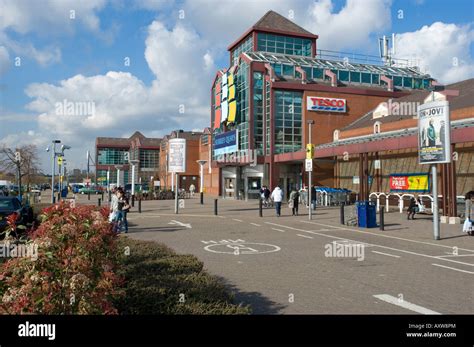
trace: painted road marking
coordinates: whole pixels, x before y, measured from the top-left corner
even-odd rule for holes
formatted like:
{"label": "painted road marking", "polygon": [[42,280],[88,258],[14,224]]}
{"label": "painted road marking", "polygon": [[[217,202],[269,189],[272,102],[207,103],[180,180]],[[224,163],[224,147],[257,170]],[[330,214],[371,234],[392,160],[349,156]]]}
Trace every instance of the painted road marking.
{"label": "painted road marking", "polygon": [[175,220],[171,220],[171,222],[167,224],[177,225],[185,227],[191,229],[191,224],[187,223],[183,223]]}
{"label": "painted road marking", "polygon": [[306,238],[312,239],[314,238],[309,236],[298,234],[295,235]]}
{"label": "painted road marking", "polygon": [[474,254],[467,254],[459,255],[455,255],[451,253],[448,255],[437,256],[439,257],[437,258],[452,257],[457,257],[474,256]]}
{"label": "painted road marking", "polygon": [[390,254],[376,251],[370,251],[373,253],[384,255],[397,258],[400,258],[400,256]]}
{"label": "painted road marking", "polygon": [[461,272],[472,274],[474,274],[474,272],[464,270],[450,267],[438,264],[434,264],[434,262],[432,265],[440,267],[449,269]]}
{"label": "painted road marking", "polygon": [[285,231],[277,228],[273,228],[272,226],[272,230],[280,231],[281,232],[285,232]]}
{"label": "painted road marking", "polygon": [[244,222],[242,220],[238,219],[232,219],[235,221],[240,222]]}
{"label": "painted road marking", "polygon": [[[438,256],[433,256],[425,254],[409,251],[381,245],[375,244],[366,244],[368,245],[375,246],[381,248],[392,250],[409,254],[421,256],[429,258],[447,261],[458,263],[469,266],[474,266],[474,264],[467,263],[463,262],[455,261],[451,259],[441,258],[436,257]],[[350,240],[356,242],[360,242],[358,241],[326,234],[319,233],[311,231],[295,228],[287,226],[269,222],[265,222],[265,223],[298,231],[302,232],[309,233],[335,239],[344,240]],[[347,230],[352,231],[352,229],[344,229]]]}
{"label": "painted road marking", "polygon": [[260,227],[261,225],[254,223],[250,223],[250,224],[255,226]]}
{"label": "painted road marking", "polygon": [[[453,246],[442,245],[429,242],[407,239],[393,236],[375,233],[360,230],[356,229],[329,225],[315,222],[303,221],[300,220],[300,222],[305,223],[323,226],[330,227],[337,229],[344,230],[353,231],[365,234],[368,234],[376,236],[402,240],[410,242],[425,244],[441,247],[450,248],[452,250]],[[462,250],[470,252],[474,252],[474,250],[461,248],[458,247],[458,250]]]}
{"label": "painted road marking", "polygon": [[259,254],[270,253],[279,251],[281,248],[275,245],[270,244],[260,243],[247,242],[243,242],[233,243],[223,243],[211,244],[204,247],[206,251],[217,253],[238,255]]}
{"label": "painted road marking", "polygon": [[381,294],[377,295],[374,295],[374,297],[382,301],[384,301],[404,308],[415,312],[427,315],[438,315],[442,313],[440,313],[409,302],[405,301],[393,296],[385,294]]}

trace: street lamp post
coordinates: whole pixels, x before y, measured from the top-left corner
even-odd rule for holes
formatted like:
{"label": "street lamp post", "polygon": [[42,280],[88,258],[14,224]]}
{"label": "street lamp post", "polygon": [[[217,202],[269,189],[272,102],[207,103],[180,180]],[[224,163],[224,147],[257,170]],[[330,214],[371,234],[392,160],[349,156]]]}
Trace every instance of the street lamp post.
{"label": "street lamp post", "polygon": [[197,162],[200,166],[200,203],[203,204],[203,194],[204,178],[203,173],[204,175],[204,166],[207,162],[207,160],[198,160]]}
{"label": "street lamp post", "polygon": [[[309,220],[312,220],[312,171],[311,169],[308,173],[308,186],[309,192],[308,190],[309,204]],[[314,124],[314,120],[307,120],[307,123],[309,127],[309,135],[308,137],[309,143],[312,147],[312,125]],[[311,159],[312,161],[312,156]]]}
{"label": "street lamp post", "polygon": [[[51,199],[51,203],[53,204],[55,203],[54,190],[54,184],[55,168],[56,148],[56,144],[61,143],[61,141],[59,140],[53,140],[52,142],[51,157],[52,165],[52,169],[51,174],[52,172],[51,185],[52,192]],[[46,151],[49,151],[49,148],[47,148]]]}
{"label": "street lamp post", "polygon": [[132,166],[131,185],[131,191],[132,199],[134,199],[135,191],[135,170],[136,166],[139,162],[139,160],[131,160],[129,161]]}

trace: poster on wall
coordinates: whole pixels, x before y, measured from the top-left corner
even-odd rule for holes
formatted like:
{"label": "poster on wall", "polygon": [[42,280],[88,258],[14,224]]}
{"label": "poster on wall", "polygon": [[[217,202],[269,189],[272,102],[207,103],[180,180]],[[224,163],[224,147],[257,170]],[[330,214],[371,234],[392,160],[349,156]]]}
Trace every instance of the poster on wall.
{"label": "poster on wall", "polygon": [[400,174],[390,174],[390,192],[415,192],[420,193],[429,192],[429,173],[404,173]]}
{"label": "poster on wall", "polygon": [[186,139],[179,138],[169,139],[169,149],[168,168],[168,172],[181,173],[186,171]]}
{"label": "poster on wall", "polygon": [[447,163],[451,162],[450,124],[449,109],[449,101],[434,101],[418,106],[418,135],[419,157],[419,163],[424,164]]}
{"label": "poster on wall", "polygon": [[216,134],[214,140],[213,149],[214,147],[214,154],[217,156],[238,151],[238,130],[233,130],[224,133]]}

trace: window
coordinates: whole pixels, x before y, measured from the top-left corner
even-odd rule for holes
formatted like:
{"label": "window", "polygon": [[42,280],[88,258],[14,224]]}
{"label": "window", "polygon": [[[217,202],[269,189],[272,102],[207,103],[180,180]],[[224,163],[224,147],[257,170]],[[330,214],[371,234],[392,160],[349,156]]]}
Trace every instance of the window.
{"label": "window", "polygon": [[403,80],[403,87],[410,88],[414,87],[413,86],[413,78],[408,77],[404,77]]}
{"label": "window", "polygon": [[379,74],[372,74],[372,84],[377,84],[377,86],[380,82],[379,78],[380,78]]}
{"label": "window", "polygon": [[159,152],[158,150],[140,149],[140,165],[139,163],[140,169],[154,169],[159,167]]}
{"label": "window", "polygon": [[401,87],[403,82],[403,78],[399,76],[394,76],[393,80],[394,82],[394,86]]}
{"label": "window", "polygon": [[422,89],[422,79],[418,78],[415,78],[414,81],[414,89]]}
{"label": "window", "polygon": [[302,147],[302,142],[301,135],[302,131],[301,127],[302,115],[302,92],[284,91],[276,90],[275,93],[275,115],[282,118],[275,120],[275,154],[299,151]]}
{"label": "window", "polygon": [[315,68],[311,69],[313,70],[313,79],[323,79],[323,69],[319,68]]}
{"label": "window", "polygon": [[367,73],[362,73],[361,76],[361,82],[363,83],[370,84],[371,82],[371,74]]}
{"label": "window", "polygon": [[257,151],[257,155],[263,155],[263,74],[259,72],[253,72],[253,102],[254,130],[254,147]]}
{"label": "window", "polygon": [[279,35],[276,35],[264,33],[258,33],[257,46],[257,50],[260,51],[274,53],[282,53],[290,55],[311,56],[312,52],[312,43],[310,39],[296,38]]}
{"label": "window", "polygon": [[125,159],[125,152],[128,152],[128,149],[122,148],[116,149],[118,148],[101,148],[99,149],[98,150],[98,164],[101,165],[121,165],[126,164]]}
{"label": "window", "polygon": [[270,121],[271,123],[270,114],[270,83],[267,81],[265,81],[265,144],[266,148],[265,153],[266,155],[270,155],[270,132],[271,134],[270,127]]}
{"label": "window", "polygon": [[285,76],[289,76],[293,77],[294,75],[294,66],[290,65],[283,64],[283,75]]}
{"label": "window", "polygon": [[351,71],[350,74],[350,78],[351,82],[353,82],[360,83],[361,81],[361,74],[362,73],[358,72]]}
{"label": "window", "polygon": [[249,35],[241,44],[232,50],[231,57],[232,55],[232,64],[235,65],[237,60],[241,53],[243,53],[248,52],[253,50],[253,39],[252,35]]}
{"label": "window", "polygon": [[349,71],[340,70],[339,73],[339,80],[345,82],[349,82]]}

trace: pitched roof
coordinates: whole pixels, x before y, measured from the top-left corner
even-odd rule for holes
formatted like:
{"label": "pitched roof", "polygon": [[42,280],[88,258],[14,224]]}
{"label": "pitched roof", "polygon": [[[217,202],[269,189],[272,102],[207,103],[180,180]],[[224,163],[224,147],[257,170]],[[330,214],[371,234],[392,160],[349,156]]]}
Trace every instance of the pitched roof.
{"label": "pitched roof", "polygon": [[316,39],[318,38],[318,36],[306,30],[300,26],[288,19],[274,11],[270,10],[262,17],[240,37],[230,45],[228,47],[229,51],[235,46],[248,36],[248,34],[255,30],[283,34],[306,37]]}
{"label": "pitched roof", "polygon": [[278,13],[274,11],[270,10],[253,25],[252,28],[258,30],[268,30],[270,31],[275,30],[284,31],[290,33],[296,34],[313,35],[312,33],[306,30]]}
{"label": "pitched roof", "polygon": [[[470,107],[474,107],[474,98],[471,96],[474,95],[474,78],[458,82],[445,86],[445,89],[450,90],[459,90],[459,96],[454,96],[449,98],[450,107],[450,111]],[[372,110],[342,129],[343,131],[348,130],[368,127],[373,125],[377,120],[383,123],[394,122],[405,119],[411,119],[416,115],[416,111],[409,114],[404,114],[400,115],[396,114],[392,114],[379,118],[373,118],[373,110]],[[397,103],[406,102],[423,103],[423,102],[430,92],[425,90],[421,91],[416,91],[409,95],[392,100]]]}

